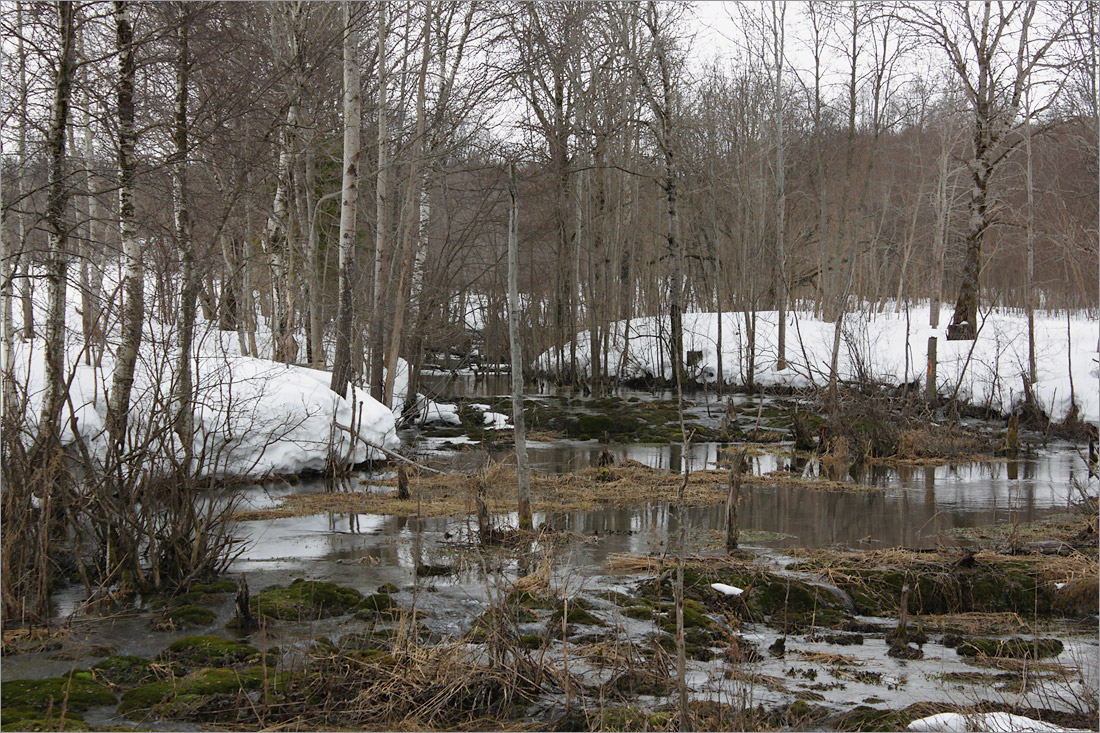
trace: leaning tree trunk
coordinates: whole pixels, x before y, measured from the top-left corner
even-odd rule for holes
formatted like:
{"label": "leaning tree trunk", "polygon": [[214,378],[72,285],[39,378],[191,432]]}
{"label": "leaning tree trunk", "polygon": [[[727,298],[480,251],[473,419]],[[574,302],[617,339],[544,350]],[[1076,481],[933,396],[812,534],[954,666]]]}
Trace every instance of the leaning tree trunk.
{"label": "leaning tree trunk", "polygon": [[351,3],[345,2],[343,6],[345,33],[343,49],[344,102],[343,172],[339,243],[338,303],[336,322],[336,342],[333,360],[333,370],[330,388],[341,396],[346,393],[351,376],[351,331],[353,320],[353,298],[350,273],[354,257],[359,172],[361,99],[359,69],[357,59],[358,34],[351,21]]}

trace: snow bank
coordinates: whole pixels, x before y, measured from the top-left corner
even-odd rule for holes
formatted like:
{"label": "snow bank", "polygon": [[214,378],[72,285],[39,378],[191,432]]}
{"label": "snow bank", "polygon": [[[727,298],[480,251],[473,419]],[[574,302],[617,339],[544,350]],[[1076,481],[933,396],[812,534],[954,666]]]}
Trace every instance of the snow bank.
{"label": "snow bank", "polygon": [[[928,336],[938,337],[937,388],[941,396],[957,395],[962,400],[1006,413],[1023,402],[1024,376],[1028,370],[1027,318],[1021,311],[994,311],[980,323],[976,341],[946,341],[946,327],[953,311],[943,308],[938,329],[930,329],[928,304],[897,313],[857,312],[845,316],[838,361],[839,376],[844,380],[870,378],[898,385],[924,380]],[[757,312],[754,351],[743,313],[721,313],[723,342],[721,360],[724,380],[743,384],[751,364],[755,364],[755,382],[767,386],[821,386],[827,383],[835,325],[804,311],[787,313],[787,370],[775,371],[778,319],[776,311]],[[1093,423],[1100,417],[1097,358],[1100,324],[1086,314],[1035,314],[1037,377],[1034,393],[1046,412],[1056,421],[1064,419],[1071,409],[1071,380],[1080,418]],[[623,378],[672,377],[667,357],[668,317],[647,317],[612,323],[607,362],[610,374]],[[683,315],[684,347],[690,377],[701,382],[715,382],[718,376],[718,313],[687,313]],[[589,367],[587,331],[577,338],[578,368]],[[549,370],[556,361],[557,349],[538,356],[537,367]],[[568,355],[568,343],[560,352]]]}
{"label": "snow bank", "polygon": [[[351,462],[385,458],[383,452],[366,444],[392,449],[399,446],[393,414],[362,389],[351,389],[343,397],[329,390],[331,373],[242,355],[234,332],[219,332],[202,323],[198,324],[193,357],[194,405],[194,469],[203,476],[254,476],[324,469],[331,456]],[[171,393],[178,354],[171,325],[147,317],[136,368],[129,416],[130,442],[149,465],[164,468],[184,453],[171,429]],[[63,444],[82,439],[93,457],[106,457],[105,423],[108,391],[112,385],[118,322],[107,323],[107,346],[98,365],[86,365],[76,296],[71,288],[66,317],[67,375],[71,374],[70,403],[63,412]],[[27,400],[27,431],[35,435],[44,395],[44,348],[41,339],[16,344],[12,368]],[[45,288],[36,293],[36,310],[44,306]],[[258,342],[270,342],[268,331],[257,332]],[[157,440],[165,449],[154,449]],[[352,440],[351,429],[360,437]]]}

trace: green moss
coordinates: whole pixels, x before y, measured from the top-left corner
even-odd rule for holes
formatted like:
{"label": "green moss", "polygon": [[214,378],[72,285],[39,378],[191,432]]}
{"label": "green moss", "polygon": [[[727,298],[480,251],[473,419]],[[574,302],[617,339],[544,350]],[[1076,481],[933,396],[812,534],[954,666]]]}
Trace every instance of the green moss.
{"label": "green moss", "polygon": [[77,731],[85,731],[91,729],[79,713],[68,711],[62,716],[59,710],[54,710],[49,713],[26,707],[4,707],[0,712],[0,731],[56,731],[60,730]]}
{"label": "green moss", "polygon": [[839,731],[879,731],[902,730],[907,726],[909,721],[903,712],[890,709],[880,709],[865,705],[859,705],[838,715],[832,721],[833,727]]}
{"label": "green moss", "polygon": [[548,597],[534,594],[526,590],[513,590],[506,596],[506,606],[521,606],[528,609],[541,609],[548,610],[554,608],[554,600]]}
{"label": "green moss", "polygon": [[377,592],[383,594],[392,595],[398,593],[399,591],[398,587],[392,583],[386,583],[379,586]]}
{"label": "green moss", "polygon": [[237,666],[256,663],[261,657],[260,650],[250,645],[216,636],[208,635],[185,637],[174,642],[158,655],[158,660],[179,663],[188,668]]}
{"label": "green moss", "polygon": [[646,620],[652,619],[653,615],[653,608],[650,606],[634,606],[626,609],[624,612],[627,617],[635,619]]}
{"label": "green moss", "polygon": [[169,680],[149,683],[124,692],[117,711],[121,714],[125,715],[138,710],[147,710],[170,699],[174,693],[176,686],[174,682]]}
{"label": "green moss", "polygon": [[355,589],[342,587],[330,582],[312,581],[297,579],[288,586],[270,586],[251,598],[250,604],[253,614],[270,618],[303,620],[342,615],[355,609],[364,599],[363,595]]}
{"label": "green moss", "polygon": [[168,610],[165,614],[165,619],[177,628],[196,627],[208,626],[214,622],[216,615],[214,611],[193,605],[183,605]]}
{"label": "green moss", "polygon": [[262,678],[262,673],[239,673],[233,670],[216,668],[207,668],[197,670],[181,680],[176,694],[190,694],[207,695],[232,693],[242,689],[253,689],[260,686]]}
{"label": "green moss", "polygon": [[124,693],[118,709],[120,715],[162,707],[166,716],[170,716],[205,696],[231,694],[261,688],[266,675],[269,685],[274,687],[286,683],[286,673],[276,674],[261,667],[253,667],[239,672],[231,669],[209,668],[199,669],[182,678],[151,683],[135,688]]}
{"label": "green moss", "polygon": [[394,618],[400,614],[401,609],[393,600],[391,596],[385,593],[379,592],[362,599],[358,604],[356,610],[355,617],[364,620],[373,620],[381,618],[390,619]]}
{"label": "green moss", "polygon": [[68,677],[60,677],[35,680],[5,680],[0,688],[0,708],[15,707],[42,710],[51,708],[59,710],[63,708],[77,712],[81,712],[93,706],[110,705],[116,702],[115,694],[107,687],[90,679],[91,675],[85,672],[83,676],[75,674]]}
{"label": "green moss", "polygon": [[[589,608],[589,604],[582,599],[574,599],[568,603],[568,615],[565,622],[572,624],[595,625],[600,626],[605,625],[602,620],[590,613]],[[555,623],[560,624],[565,614],[565,607],[556,609],[551,618],[551,623]]]}
{"label": "green moss", "polygon": [[396,658],[390,653],[381,649],[364,649],[349,653],[349,656],[360,661],[387,666],[392,666],[397,663]]}
{"label": "green moss", "polygon": [[542,647],[546,642],[545,637],[533,634],[522,634],[519,638],[519,643],[521,647],[528,649],[537,649]]}
{"label": "green moss", "polygon": [[861,564],[858,557],[831,557],[793,566],[797,569],[818,569],[825,563],[838,572],[838,586],[850,594],[860,615],[896,615],[903,585],[908,582],[910,588],[908,611],[914,614],[944,614],[974,612],[1001,613],[1010,612],[1027,616],[1051,614],[1055,609],[1054,589],[1049,583],[1041,582],[1032,563],[1015,560],[992,559],[977,563],[972,567],[957,567],[953,558],[924,555],[918,560],[904,565],[885,568]]}
{"label": "green moss", "polygon": [[[710,649],[711,639],[706,632],[700,629],[694,629],[690,631],[685,630],[685,655],[691,659],[701,661],[710,661],[715,655]],[[674,632],[660,633],[655,643],[670,655],[676,655],[676,638]]]}
{"label": "green moss", "polygon": [[[714,627],[714,622],[705,613],[705,608],[696,600],[684,598],[683,618],[685,630],[693,629],[706,630]],[[664,614],[658,625],[661,629],[669,633],[675,633],[676,627],[675,604],[660,604],[659,609]]]}
{"label": "green moss", "polygon": [[592,729],[617,731],[667,730],[672,722],[672,715],[667,712],[651,712],[631,707],[612,707],[604,710],[601,718],[599,727]]}
{"label": "green moss", "polygon": [[1029,640],[1018,638],[1001,639],[973,638],[961,643],[956,650],[959,655],[971,657],[982,656],[1002,658],[1022,658],[1037,659],[1057,656],[1062,653],[1064,646],[1060,640],[1051,638]]}
{"label": "green moss", "polygon": [[145,658],[134,656],[123,655],[119,656],[113,656],[93,666],[92,672],[96,680],[109,684],[124,687],[129,687],[141,684],[151,680],[154,676],[151,662]]}
{"label": "green moss", "polygon": [[576,420],[577,424],[575,437],[586,438],[597,438],[602,437],[603,433],[622,432],[616,429],[616,424],[614,419],[608,415],[598,414],[583,414],[578,416]]}
{"label": "green moss", "polygon": [[208,594],[218,594],[231,593],[237,591],[237,584],[229,579],[222,579],[212,583],[192,585],[190,589],[192,591]]}
{"label": "green moss", "polygon": [[665,696],[671,693],[672,687],[671,679],[666,675],[659,674],[651,670],[643,668],[633,668],[625,671],[612,680],[610,684],[614,689],[623,694],[632,696],[639,695]]}

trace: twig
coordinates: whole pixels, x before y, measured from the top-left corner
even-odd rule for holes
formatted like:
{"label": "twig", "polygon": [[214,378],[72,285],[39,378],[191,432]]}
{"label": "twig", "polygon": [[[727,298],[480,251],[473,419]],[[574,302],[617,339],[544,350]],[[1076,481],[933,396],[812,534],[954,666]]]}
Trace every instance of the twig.
{"label": "twig", "polygon": [[414,461],[396,452],[378,445],[371,442],[361,435],[352,432],[351,428],[334,421],[334,426],[352,435],[368,447],[375,449],[387,456],[409,464],[423,471],[441,475],[445,475],[447,472],[429,467]]}

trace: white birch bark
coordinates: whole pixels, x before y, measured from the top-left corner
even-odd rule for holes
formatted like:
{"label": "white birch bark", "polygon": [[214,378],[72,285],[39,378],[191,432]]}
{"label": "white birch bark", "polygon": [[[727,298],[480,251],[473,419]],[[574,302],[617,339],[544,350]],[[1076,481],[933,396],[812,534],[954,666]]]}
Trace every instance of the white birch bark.
{"label": "white birch bark", "polygon": [[343,152],[343,171],[339,244],[338,302],[336,324],[336,338],[331,389],[342,396],[346,393],[351,376],[351,331],[353,319],[353,300],[350,272],[354,258],[359,172],[361,103],[360,80],[357,56],[358,34],[352,23],[350,2],[343,2],[343,15],[345,34],[343,45],[344,121]]}
{"label": "white birch bark", "polygon": [[135,366],[140,347],[144,308],[142,246],[138,237],[134,203],[135,153],[136,135],[134,117],[134,89],[135,67],[132,29],[129,4],[123,0],[115,0],[116,37],[119,59],[117,88],[118,108],[118,173],[120,236],[122,247],[122,286],[123,300],[121,333],[111,391],[109,397],[106,423],[111,450],[115,451],[116,461],[124,449]]}
{"label": "white birch bark", "polygon": [[530,501],[530,472],[526,448],[523,406],[523,368],[522,351],[519,336],[518,259],[518,195],[514,165],[509,165],[509,184],[510,208],[508,242],[508,323],[510,347],[513,407],[513,421],[515,429],[515,443],[517,462],[519,529],[532,529],[532,517]]}

